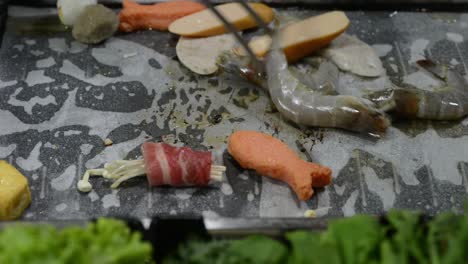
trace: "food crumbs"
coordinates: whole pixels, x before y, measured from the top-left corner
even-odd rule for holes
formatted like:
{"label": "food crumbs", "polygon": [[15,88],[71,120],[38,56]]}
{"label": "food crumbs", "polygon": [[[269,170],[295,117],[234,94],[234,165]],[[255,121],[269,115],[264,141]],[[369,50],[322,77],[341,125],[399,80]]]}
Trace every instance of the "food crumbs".
{"label": "food crumbs", "polygon": [[104,145],[106,146],[110,146],[114,143],[113,142],[111,139],[107,138],[104,140]]}
{"label": "food crumbs", "polygon": [[304,217],[311,218],[316,218],[317,215],[316,214],[315,210],[306,210],[304,214]]}

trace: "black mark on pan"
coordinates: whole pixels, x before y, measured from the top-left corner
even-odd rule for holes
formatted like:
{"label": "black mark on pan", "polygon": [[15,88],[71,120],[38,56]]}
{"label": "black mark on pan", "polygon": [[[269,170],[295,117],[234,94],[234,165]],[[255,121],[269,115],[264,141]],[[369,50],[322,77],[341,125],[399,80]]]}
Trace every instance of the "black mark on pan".
{"label": "black mark on pan", "polygon": [[163,106],[176,99],[177,97],[177,95],[174,89],[170,89],[162,94],[160,99],[157,102],[157,104],[160,108],[162,111],[162,106]]}
{"label": "black mark on pan", "polygon": [[213,86],[218,86],[219,82],[217,78],[216,76],[216,78],[212,78],[208,80],[208,83]]}
{"label": "black mark on pan", "polygon": [[148,62],[150,66],[154,68],[159,70],[163,68],[162,67],[160,63],[156,60],[153,58],[151,58]]}
{"label": "black mark on pan", "polygon": [[113,83],[103,86],[95,86],[88,89],[81,87],[78,90],[76,96],[76,105],[80,107],[84,107],[96,110],[118,112],[133,112],[144,109],[147,109],[151,107],[155,94],[154,90],[150,95],[148,92],[147,88],[139,82],[134,81],[132,82],[119,82]]}
{"label": "black mark on pan", "polygon": [[180,92],[179,92],[182,105],[185,105],[189,100],[189,99],[185,91],[186,90],[181,89]]}

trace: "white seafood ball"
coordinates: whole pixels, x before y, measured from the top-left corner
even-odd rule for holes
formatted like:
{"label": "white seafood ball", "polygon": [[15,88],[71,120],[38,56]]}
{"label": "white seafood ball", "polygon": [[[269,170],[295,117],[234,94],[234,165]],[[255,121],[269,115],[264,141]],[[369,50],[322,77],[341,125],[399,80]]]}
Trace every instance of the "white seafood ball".
{"label": "white seafood ball", "polygon": [[90,5],[97,4],[97,0],[58,0],[57,3],[58,14],[61,21],[64,25],[69,26],[73,26],[76,19],[84,9],[86,6]]}

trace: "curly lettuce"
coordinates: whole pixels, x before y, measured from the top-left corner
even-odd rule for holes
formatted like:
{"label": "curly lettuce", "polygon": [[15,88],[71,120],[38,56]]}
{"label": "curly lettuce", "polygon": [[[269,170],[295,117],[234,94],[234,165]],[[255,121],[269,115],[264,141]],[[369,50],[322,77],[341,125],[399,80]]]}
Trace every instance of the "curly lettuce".
{"label": "curly lettuce", "polygon": [[0,231],[0,263],[19,264],[113,264],[150,263],[151,257],[152,249],[150,244],[142,241],[141,234],[130,230],[124,222],[111,219],[99,219],[97,222],[89,224],[85,227],[69,227],[59,230],[54,227],[46,225],[15,225]]}

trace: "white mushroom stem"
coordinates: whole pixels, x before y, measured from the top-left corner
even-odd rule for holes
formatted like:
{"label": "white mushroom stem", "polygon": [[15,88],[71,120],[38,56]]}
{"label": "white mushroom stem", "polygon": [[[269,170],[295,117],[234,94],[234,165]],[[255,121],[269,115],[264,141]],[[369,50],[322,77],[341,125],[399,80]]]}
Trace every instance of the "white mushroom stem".
{"label": "white mushroom stem", "polygon": [[[145,176],[146,173],[144,165],[144,160],[133,160],[129,161],[125,160],[117,160],[110,163],[106,163],[102,169],[95,169],[87,170],[83,176],[82,180],[79,181],[77,185],[78,190],[82,192],[89,192],[92,190],[92,186],[89,180],[90,176],[101,176],[108,179],[114,180],[113,185],[112,183],[111,188],[116,188],[123,182],[135,177]],[[223,174],[226,170],[225,166],[212,165],[210,172],[210,180],[215,181],[223,181]]]}
{"label": "white mushroom stem", "polygon": [[222,166],[214,165],[212,167],[211,165],[210,178],[211,180],[218,181],[222,181],[222,177],[224,172],[226,171],[226,167]]}

